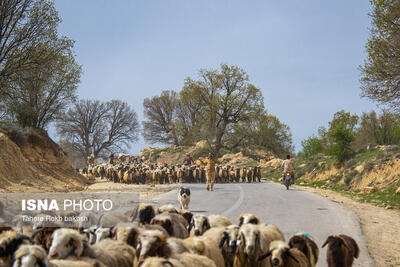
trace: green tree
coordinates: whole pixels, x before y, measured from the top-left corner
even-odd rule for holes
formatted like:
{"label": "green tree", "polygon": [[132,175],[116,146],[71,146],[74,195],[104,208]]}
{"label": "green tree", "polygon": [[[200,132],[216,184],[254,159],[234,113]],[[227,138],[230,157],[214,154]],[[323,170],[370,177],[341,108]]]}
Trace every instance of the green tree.
{"label": "green tree", "polygon": [[362,95],[383,104],[390,104],[398,108],[400,103],[400,37],[400,2],[396,0],[371,0],[372,8],[370,15],[372,19],[372,25],[370,35],[366,45],[366,50],[368,55],[361,69],[362,76],[361,83]]}
{"label": "green tree", "polygon": [[351,158],[354,154],[354,152],[352,148],[352,144],[354,140],[355,139],[354,134],[351,130],[342,126],[338,126],[332,131],[331,136],[333,143],[331,147],[330,148],[330,152],[334,157],[335,155],[337,162],[342,163]]}
{"label": "green tree", "polygon": [[236,66],[230,66],[222,64],[220,70],[200,70],[198,80],[187,78],[184,85],[183,92],[199,103],[204,108],[200,120],[202,124],[200,135],[207,140],[209,145],[216,155],[222,147],[229,150],[238,145],[238,143],[231,142],[232,132],[237,124],[250,121],[258,117],[263,111],[263,98],[260,90],[249,82],[249,77],[242,69]]}
{"label": "green tree", "polygon": [[304,156],[304,157],[308,158],[312,156],[316,155],[320,153],[323,153],[325,149],[320,138],[314,136],[310,136],[310,137],[306,139],[301,142],[302,148],[303,146],[302,152]]}
{"label": "green tree", "polygon": [[257,118],[244,124],[237,125],[232,138],[236,137],[237,143],[246,147],[258,147],[271,152],[278,156],[282,156],[293,152],[292,135],[289,126],[281,122],[277,117],[265,112]]}
{"label": "green tree", "polygon": [[377,130],[379,126],[378,116],[375,111],[372,111],[368,113],[365,112],[361,115],[360,120],[360,125],[357,131],[355,141],[355,148],[359,149],[364,147],[369,144],[377,144]]}
{"label": "green tree", "polygon": [[334,155],[339,163],[342,163],[353,155],[354,151],[353,152],[352,146],[354,141],[358,123],[358,119],[359,119],[357,115],[351,115],[350,112],[346,112],[343,110],[335,113],[333,119],[329,123],[329,128],[328,133],[330,144],[329,150],[332,155]]}
{"label": "green tree", "polygon": [[72,49],[74,42],[66,37],[59,37],[57,30],[60,20],[54,6],[54,2],[46,0],[3,0],[0,6],[0,104],[2,108],[0,116],[19,122],[23,126],[29,126],[37,128],[45,128],[48,123],[55,119],[57,113],[61,112],[74,100],[77,85],[80,79],[81,67],[76,63]]}
{"label": "green tree", "polygon": [[0,6],[0,93],[7,90],[8,79],[15,74],[21,71],[26,71],[37,66],[38,62],[31,57],[31,51],[36,50],[39,45],[50,46],[58,39],[57,29],[60,19],[55,9],[53,1],[43,0],[2,0]]}
{"label": "green tree", "polygon": [[8,88],[3,94],[3,99],[4,103],[8,108],[9,115],[17,121],[20,125],[44,129],[48,123],[54,120],[59,112],[64,111],[67,106],[74,101],[76,93],[77,86],[80,81],[81,70],[81,66],[76,63],[72,50],[73,42],[69,40],[61,39],[52,47],[42,46],[40,45],[35,49],[31,51],[28,57],[40,63],[28,70],[15,73],[9,81]]}

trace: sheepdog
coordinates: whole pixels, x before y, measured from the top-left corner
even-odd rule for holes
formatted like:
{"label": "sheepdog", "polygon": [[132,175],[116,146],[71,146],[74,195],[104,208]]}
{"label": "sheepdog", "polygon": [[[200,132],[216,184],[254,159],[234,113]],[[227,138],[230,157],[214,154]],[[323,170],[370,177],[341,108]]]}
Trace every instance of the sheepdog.
{"label": "sheepdog", "polygon": [[180,204],[182,209],[187,210],[188,208],[191,196],[191,194],[190,189],[186,187],[180,186],[178,192],[178,200]]}

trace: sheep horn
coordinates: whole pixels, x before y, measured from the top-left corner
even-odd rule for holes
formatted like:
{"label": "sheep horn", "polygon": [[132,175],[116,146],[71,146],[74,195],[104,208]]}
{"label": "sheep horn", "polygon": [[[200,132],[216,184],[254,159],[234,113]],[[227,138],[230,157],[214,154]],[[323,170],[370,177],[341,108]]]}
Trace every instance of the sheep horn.
{"label": "sheep horn", "polygon": [[268,257],[272,254],[272,251],[270,251],[266,253],[258,258],[258,261],[261,261]]}

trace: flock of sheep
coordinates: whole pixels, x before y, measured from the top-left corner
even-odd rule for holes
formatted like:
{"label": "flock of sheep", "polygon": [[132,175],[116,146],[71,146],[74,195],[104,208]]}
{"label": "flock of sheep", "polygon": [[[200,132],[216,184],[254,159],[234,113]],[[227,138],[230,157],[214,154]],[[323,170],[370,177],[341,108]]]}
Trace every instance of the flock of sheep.
{"label": "flock of sheep", "polygon": [[[90,166],[86,169],[81,170],[81,172],[89,177],[95,177],[106,178],[111,181],[122,183],[149,184],[186,183],[205,183],[206,179],[206,171],[204,167],[198,166],[175,165],[175,166],[149,164],[143,163],[127,163],[119,161],[117,164],[104,163],[94,166]],[[261,182],[261,168],[259,167],[238,168],[230,166],[215,166],[215,183],[249,182]]]}
{"label": "flock of sheep", "polygon": [[[319,249],[312,237],[304,232],[292,236],[287,243],[281,231],[276,225],[265,225],[253,214],[244,214],[239,217],[238,224],[234,225],[228,218],[218,215],[200,215],[168,205],[158,207],[142,204],[125,213],[111,212],[99,216],[91,214],[94,224],[81,223],[67,227],[51,227],[40,225],[26,227],[22,230],[4,229],[0,236],[0,258],[3,262],[2,266],[25,267],[63,267],[85,266],[131,267],[163,267],[167,266],[184,267],[188,266],[211,267],[259,267],[266,266],[289,267],[315,267],[319,259]],[[359,249],[356,243],[351,237],[344,235],[330,235],[322,246],[328,246],[327,259],[329,267],[352,266],[354,258],[359,257]]]}

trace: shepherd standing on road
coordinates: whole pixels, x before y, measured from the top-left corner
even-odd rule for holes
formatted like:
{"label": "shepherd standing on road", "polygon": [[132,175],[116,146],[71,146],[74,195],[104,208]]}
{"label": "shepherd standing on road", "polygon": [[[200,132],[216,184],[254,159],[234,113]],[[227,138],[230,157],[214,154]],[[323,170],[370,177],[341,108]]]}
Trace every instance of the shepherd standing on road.
{"label": "shepherd standing on road", "polygon": [[216,161],[213,154],[211,153],[209,153],[207,159],[203,161],[204,160],[200,160],[202,163],[207,165],[206,168],[206,182],[207,190],[212,191],[213,191],[213,187],[215,182],[215,167]]}

